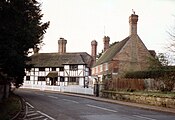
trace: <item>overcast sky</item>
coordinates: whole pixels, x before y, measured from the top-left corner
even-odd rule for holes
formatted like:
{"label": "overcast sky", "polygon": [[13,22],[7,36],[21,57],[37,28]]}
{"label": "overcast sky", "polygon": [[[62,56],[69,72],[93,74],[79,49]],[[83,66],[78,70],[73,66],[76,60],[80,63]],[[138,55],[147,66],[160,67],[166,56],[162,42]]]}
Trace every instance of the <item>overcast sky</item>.
{"label": "overcast sky", "polygon": [[139,17],[138,24],[138,34],[146,46],[150,50],[154,50],[159,53],[167,51],[166,47],[170,41],[167,31],[172,28],[175,24],[175,7],[175,0],[38,0],[42,4],[41,8],[44,15],[43,22],[50,21],[50,25],[44,37],[43,41],[45,45],[42,48],[40,52],[58,52],[58,41],[61,36],[67,40],[67,52],[86,52],[91,54],[91,41],[95,39],[98,43],[98,53],[103,49],[103,39],[104,35],[109,36],[110,38],[110,43],[117,41],[121,41],[129,35],[129,17],[132,13],[132,8]]}

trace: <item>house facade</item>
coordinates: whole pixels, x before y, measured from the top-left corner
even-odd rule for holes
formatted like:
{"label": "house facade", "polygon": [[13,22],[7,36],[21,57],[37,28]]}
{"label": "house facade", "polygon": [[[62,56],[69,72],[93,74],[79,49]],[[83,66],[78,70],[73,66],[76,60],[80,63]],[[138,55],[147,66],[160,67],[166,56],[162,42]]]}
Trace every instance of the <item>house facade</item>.
{"label": "house facade", "polygon": [[129,18],[129,36],[119,42],[116,42],[111,45],[109,44],[110,40],[109,36],[104,36],[103,40],[104,46],[104,51],[100,58],[96,61],[97,55],[97,41],[93,40],[91,43],[91,55],[85,52],[81,52],[69,53],[66,52],[66,45],[68,41],[61,37],[58,41],[58,53],[38,53],[38,49],[34,49],[35,54],[31,56],[31,61],[27,64],[32,67],[26,68],[26,75],[24,79],[24,84],[49,85],[56,85],[60,86],[75,85],[85,86],[91,80],[93,85],[95,79],[93,78],[102,80],[103,77],[107,78],[111,78],[113,76],[122,77],[125,73],[134,71],[138,71],[147,70],[150,65],[150,58],[154,58],[156,54],[154,50],[148,50],[142,41],[137,33],[137,28],[138,16],[134,12]]}
{"label": "house facade", "polygon": [[91,74],[92,58],[89,54],[85,52],[67,53],[66,50],[66,46],[67,40],[63,39],[65,38],[61,38],[58,42],[59,46],[59,52],[57,53],[37,53],[37,52],[30,57],[31,59],[32,60],[27,63],[29,67],[26,68],[26,75],[24,78],[24,84],[41,85],[56,85],[60,86],[60,85],[64,86],[71,85],[76,85],[85,86],[88,81]]}
{"label": "house facade", "polygon": [[115,42],[113,45],[109,46],[109,44],[110,38],[107,36],[105,36],[103,40],[104,44],[104,51],[102,55],[93,66],[92,69],[92,76],[95,76],[100,78],[101,80],[102,78],[103,77],[110,77],[115,76],[122,77],[125,73],[135,71],[140,71],[149,69],[150,63],[149,59],[154,57],[155,53],[153,50],[151,51],[148,50],[140,38],[137,33],[137,28],[138,14],[137,16],[134,12],[129,18],[129,36],[119,42]]}

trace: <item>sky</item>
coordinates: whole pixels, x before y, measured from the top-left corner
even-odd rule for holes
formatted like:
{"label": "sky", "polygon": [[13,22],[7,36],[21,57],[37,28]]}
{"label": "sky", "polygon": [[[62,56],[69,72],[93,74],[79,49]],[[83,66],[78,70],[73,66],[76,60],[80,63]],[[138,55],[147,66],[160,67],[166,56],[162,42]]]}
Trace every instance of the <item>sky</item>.
{"label": "sky", "polygon": [[158,53],[164,53],[168,51],[167,47],[170,43],[170,37],[167,32],[175,26],[175,0],[38,0],[41,4],[41,8],[43,16],[42,21],[45,22],[50,21],[50,25],[44,37],[43,42],[45,45],[41,48],[40,53],[58,52],[58,41],[61,37],[67,39],[66,52],[86,52],[91,54],[91,41],[95,39],[98,43],[97,50],[98,53],[102,51],[103,47],[103,39],[104,35],[110,37],[110,44],[116,41],[120,41],[129,36],[129,17],[132,13],[132,8],[139,17],[137,28],[137,32],[139,36],[143,42],[149,50],[154,50]]}

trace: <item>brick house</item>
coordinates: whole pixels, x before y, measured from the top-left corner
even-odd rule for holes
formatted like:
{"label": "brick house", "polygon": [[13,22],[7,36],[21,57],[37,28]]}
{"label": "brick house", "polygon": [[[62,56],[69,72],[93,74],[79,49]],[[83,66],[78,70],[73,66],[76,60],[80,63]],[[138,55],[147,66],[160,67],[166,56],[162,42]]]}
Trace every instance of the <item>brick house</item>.
{"label": "brick house", "polygon": [[104,51],[102,55],[95,63],[92,68],[92,76],[100,77],[102,80],[102,76],[105,75],[114,75],[119,77],[123,76],[126,72],[130,71],[139,71],[148,69],[149,65],[150,67],[149,61],[150,57],[156,56],[155,55],[155,51],[149,51],[144,44],[140,38],[137,33],[137,28],[138,14],[137,16],[134,12],[129,18],[129,36],[119,42],[115,42],[113,45],[109,46],[109,44],[110,38],[107,36],[105,36],[103,40],[104,44]]}

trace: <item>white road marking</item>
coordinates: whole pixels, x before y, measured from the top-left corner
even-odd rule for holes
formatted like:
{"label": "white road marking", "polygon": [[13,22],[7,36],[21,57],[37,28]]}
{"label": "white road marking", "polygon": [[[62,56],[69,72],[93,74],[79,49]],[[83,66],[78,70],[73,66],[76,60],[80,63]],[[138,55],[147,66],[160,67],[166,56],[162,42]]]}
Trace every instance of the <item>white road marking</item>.
{"label": "white road marking", "polygon": [[30,114],[36,112],[32,110],[26,113]]}
{"label": "white road marking", "polygon": [[[47,118],[51,119],[52,120],[57,120],[44,113],[40,111],[36,111],[37,113],[33,113],[36,112],[32,110],[33,111],[29,111],[27,115],[27,117],[33,116],[38,114],[39,113],[40,114],[42,115],[32,118],[29,119],[32,120],[33,120],[45,117],[48,117],[43,120],[49,120]],[[32,108],[34,108],[32,105],[27,102],[25,103]],[[53,98],[53,97],[56,98],[54,96],[49,96]],[[26,108],[27,110],[27,107]],[[27,111],[26,110],[26,112],[27,112]]]}
{"label": "white road marking", "polygon": [[58,97],[52,96],[48,96],[48,97],[56,99],[58,99]]}
{"label": "white road marking", "polygon": [[36,115],[38,115],[38,113],[34,113],[30,114],[27,114],[28,117]]}
{"label": "white road marking", "polygon": [[62,100],[71,102],[76,103],[78,104],[79,102],[72,100],[66,99],[62,99]]}
{"label": "white road marking", "polygon": [[44,113],[40,111],[36,111],[39,113],[47,117],[52,120],[57,120]]}
{"label": "white road marking", "polygon": [[142,118],[148,120],[157,120],[152,118],[151,118],[138,115],[132,115],[135,117]]}
{"label": "white road marking", "polygon": [[87,106],[100,109],[112,112],[116,112],[115,113],[119,111],[117,111],[106,108],[93,105],[87,104]]}
{"label": "white road marking", "polygon": [[44,118],[46,119],[42,119],[44,120],[48,120],[48,118]]}
{"label": "white road marking", "polygon": [[32,105],[27,102],[25,103],[32,108],[34,108]]}
{"label": "white road marking", "polygon": [[48,120],[48,118],[43,119],[46,120]]}
{"label": "white road marking", "polygon": [[36,120],[40,118],[43,118],[45,116],[37,116],[39,117],[30,118],[30,120]]}

